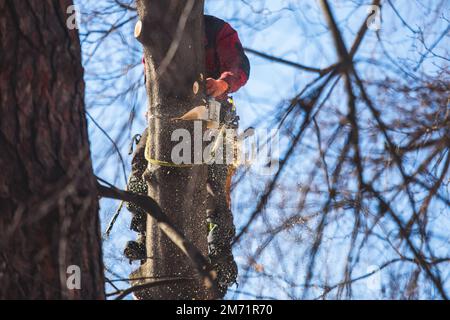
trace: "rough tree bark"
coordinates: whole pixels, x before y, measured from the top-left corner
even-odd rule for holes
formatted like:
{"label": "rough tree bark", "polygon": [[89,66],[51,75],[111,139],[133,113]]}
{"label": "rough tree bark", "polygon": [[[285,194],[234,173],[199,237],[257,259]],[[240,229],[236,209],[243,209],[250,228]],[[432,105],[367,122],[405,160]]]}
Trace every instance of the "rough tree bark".
{"label": "rough tree bark", "polygon": [[[0,178],[0,299],[104,299],[104,283],[96,185],[91,164],[84,107],[84,84],[80,45],[77,30],[68,30],[66,11],[73,1],[65,0],[36,0],[22,1],[0,0],[0,167],[2,171]],[[81,289],[77,289],[77,279],[69,277],[77,274],[77,266],[81,272]]]}
{"label": "rough tree bark", "polygon": [[[175,129],[186,128],[193,135],[194,123],[169,121],[168,119],[179,117],[196,106],[204,103],[204,39],[203,20],[204,0],[137,0],[139,19],[136,30],[136,36],[144,47],[146,62],[147,91],[149,96],[149,139],[147,143],[147,158],[171,162],[172,147],[179,142],[171,142],[171,136]],[[145,177],[149,187],[149,196],[156,200],[166,214],[194,245],[201,250],[203,254],[207,255],[206,196],[206,188],[207,168],[203,164],[185,168],[175,168],[150,164]],[[182,253],[158,228],[153,219],[148,219],[147,232],[147,252],[150,258],[131,277],[173,278],[195,278],[193,281],[161,286],[134,294],[140,299],[204,299],[211,298],[210,294],[200,282],[188,260]]]}

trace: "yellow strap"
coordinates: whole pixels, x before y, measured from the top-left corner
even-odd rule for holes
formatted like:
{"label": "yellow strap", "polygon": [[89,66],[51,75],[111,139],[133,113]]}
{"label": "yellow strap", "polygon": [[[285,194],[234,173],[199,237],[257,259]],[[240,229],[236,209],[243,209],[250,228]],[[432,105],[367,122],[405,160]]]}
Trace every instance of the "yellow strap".
{"label": "yellow strap", "polygon": [[201,165],[204,163],[198,164],[177,164],[169,162],[159,160],[155,159],[146,159],[150,164],[166,167],[184,168],[191,167],[197,165]]}

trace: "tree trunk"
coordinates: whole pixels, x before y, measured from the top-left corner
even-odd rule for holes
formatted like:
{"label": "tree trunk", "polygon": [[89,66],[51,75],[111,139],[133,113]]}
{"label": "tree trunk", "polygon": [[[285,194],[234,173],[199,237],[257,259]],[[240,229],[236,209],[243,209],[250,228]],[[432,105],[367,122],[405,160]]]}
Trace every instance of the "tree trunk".
{"label": "tree trunk", "polygon": [[[173,122],[168,119],[179,117],[196,106],[204,104],[204,39],[203,18],[204,0],[136,0],[140,21],[137,26],[136,35],[144,46],[146,65],[147,89],[149,96],[149,138],[147,142],[146,158],[172,162],[171,153],[174,146],[180,142],[171,142],[171,136],[175,129],[186,128],[193,138],[194,124],[186,122]],[[161,166],[150,163],[145,177],[149,187],[149,195],[157,201],[165,213],[193,244],[205,255],[207,254],[206,197],[206,189],[207,169],[205,165],[195,165],[190,167],[180,168]],[[131,277],[173,278],[195,278],[193,281],[161,286],[136,293],[138,299],[205,299],[209,297],[209,293],[199,281],[187,258],[181,252],[158,228],[153,219],[148,219],[147,232],[147,252],[150,258]]]}
{"label": "tree trunk", "polygon": [[73,2],[68,0],[36,0],[22,1],[0,0],[0,167],[2,171],[0,178],[0,299],[104,299],[104,284],[97,194],[90,156],[86,121],[84,111],[84,84],[80,45],[77,30],[70,30],[66,25],[68,8]]}

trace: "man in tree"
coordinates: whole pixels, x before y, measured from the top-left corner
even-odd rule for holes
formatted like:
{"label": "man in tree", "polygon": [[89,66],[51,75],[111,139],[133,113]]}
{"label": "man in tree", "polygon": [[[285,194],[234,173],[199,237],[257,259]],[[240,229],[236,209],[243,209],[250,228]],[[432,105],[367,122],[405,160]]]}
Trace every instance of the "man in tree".
{"label": "man in tree", "polygon": [[[237,119],[234,107],[230,100],[228,95],[239,90],[248,81],[250,70],[249,60],[245,54],[237,33],[228,23],[215,17],[205,15],[205,42],[207,87],[207,94],[221,103],[221,122],[224,123],[225,119]],[[237,267],[232,254],[231,242],[235,234],[232,214],[228,198],[227,178],[230,179],[232,171],[230,166],[226,164],[211,164],[208,169],[208,180],[207,185],[208,199],[207,214],[209,229],[208,240],[209,256],[211,263],[218,274],[218,287],[225,292],[227,288],[235,282],[237,277]],[[137,241],[129,241],[124,251],[125,256],[131,260],[146,260],[145,236],[146,230],[146,213],[129,202],[128,207],[133,216],[130,228],[139,234]],[[147,130],[145,130],[139,142],[132,161],[132,173],[130,177],[128,188],[131,191],[147,195],[147,186],[143,176],[148,164],[145,158],[145,144],[147,140]]]}

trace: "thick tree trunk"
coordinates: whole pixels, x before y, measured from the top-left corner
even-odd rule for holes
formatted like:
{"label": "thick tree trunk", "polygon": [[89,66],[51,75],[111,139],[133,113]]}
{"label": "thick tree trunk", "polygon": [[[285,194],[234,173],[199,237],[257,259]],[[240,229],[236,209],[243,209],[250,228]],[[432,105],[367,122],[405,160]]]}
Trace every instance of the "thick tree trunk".
{"label": "thick tree trunk", "polygon": [[104,299],[104,284],[96,186],[91,164],[84,107],[84,84],[80,45],[77,31],[68,29],[66,25],[68,7],[73,3],[68,0],[34,0],[24,1],[0,0],[0,167],[2,171],[0,178],[0,299]]}
{"label": "thick tree trunk", "polygon": [[[179,117],[196,106],[204,103],[204,76],[204,39],[203,18],[204,0],[137,0],[137,6],[142,28],[137,28],[138,38],[144,46],[147,74],[147,90],[149,94],[149,138],[147,144],[147,158],[171,162],[172,149],[178,142],[171,142],[171,136],[175,129],[186,128],[193,139],[194,123],[182,122],[173,122],[168,119]],[[207,251],[206,200],[206,190],[207,168],[203,165],[181,168],[168,167],[150,164],[145,176],[149,186],[149,195],[156,200],[167,215],[182,232],[206,255]],[[153,219],[148,219],[147,234],[147,253],[150,258],[133,276],[138,276],[161,278],[198,278],[188,259],[181,252],[158,228]],[[197,279],[192,281],[162,286],[135,294],[139,299],[205,299],[209,297],[209,293]]]}

